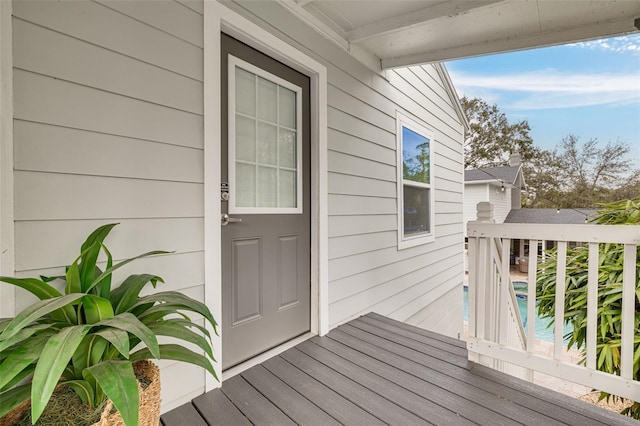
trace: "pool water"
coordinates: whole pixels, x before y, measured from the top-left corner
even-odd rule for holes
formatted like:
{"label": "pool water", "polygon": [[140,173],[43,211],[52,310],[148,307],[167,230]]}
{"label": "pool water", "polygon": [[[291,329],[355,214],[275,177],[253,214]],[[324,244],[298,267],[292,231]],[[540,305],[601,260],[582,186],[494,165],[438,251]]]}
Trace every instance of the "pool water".
{"label": "pool water", "polygon": [[[553,320],[545,318],[536,317],[535,324],[535,337],[537,339],[553,343],[554,339],[553,334],[554,330],[553,326],[549,326]],[[516,291],[516,295],[518,306],[526,333],[527,319],[527,296],[519,293],[526,293],[527,289],[527,283],[520,281],[514,281],[513,284]],[[464,286],[464,320],[468,321],[469,316],[468,301],[468,288]],[[564,326],[563,336],[573,331],[571,324]],[[566,344],[568,339],[564,339]]]}

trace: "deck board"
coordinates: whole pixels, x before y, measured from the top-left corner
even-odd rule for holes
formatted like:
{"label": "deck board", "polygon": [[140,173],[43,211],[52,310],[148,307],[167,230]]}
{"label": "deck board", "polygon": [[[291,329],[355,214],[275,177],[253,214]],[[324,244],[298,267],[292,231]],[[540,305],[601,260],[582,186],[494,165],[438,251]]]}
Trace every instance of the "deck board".
{"label": "deck board", "polygon": [[475,424],[486,425],[555,425],[564,424],[585,426],[639,424],[630,419],[468,361],[464,342],[421,329],[375,314],[369,314],[341,326],[322,337],[314,337],[224,382],[223,386],[163,415],[162,422],[164,426],[211,424],[231,425],[254,424],[349,425],[414,424],[459,425]]}
{"label": "deck board", "polygon": [[242,377],[257,390],[289,416],[296,424],[326,426],[338,425],[341,424],[334,419],[261,365],[258,365],[243,373]]}
{"label": "deck board", "polygon": [[217,392],[210,392],[202,395],[194,399],[192,403],[204,419],[205,418],[211,424],[223,426],[235,426],[252,425],[247,419],[228,398],[222,391]]}
{"label": "deck board", "polygon": [[326,412],[340,423],[360,426],[373,425],[383,425],[384,423],[350,401],[342,397],[333,390],[293,366],[280,357],[275,357],[265,362],[264,366],[274,374],[302,395],[313,402],[321,409]]}
{"label": "deck board", "polygon": [[265,422],[265,424],[290,425],[296,425],[293,421],[275,405],[274,405],[259,392],[254,388],[248,384],[246,380],[241,376],[236,376],[226,381],[222,391],[229,399],[252,423],[261,422]]}

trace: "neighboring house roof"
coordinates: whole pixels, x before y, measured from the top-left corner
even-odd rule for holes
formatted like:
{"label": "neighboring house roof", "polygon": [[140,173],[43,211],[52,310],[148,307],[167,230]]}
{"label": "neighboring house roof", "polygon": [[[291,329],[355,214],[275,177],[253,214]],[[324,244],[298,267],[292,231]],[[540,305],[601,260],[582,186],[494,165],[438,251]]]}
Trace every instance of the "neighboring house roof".
{"label": "neighboring house roof", "polygon": [[465,183],[471,182],[492,181],[497,181],[495,182],[503,181],[505,184],[516,185],[517,179],[520,172],[521,174],[521,166],[504,166],[484,168],[465,170],[465,174],[464,177]]}
{"label": "neighboring house roof", "polygon": [[585,217],[591,218],[596,213],[596,209],[559,209],[561,210],[546,208],[525,208],[523,209],[512,209],[505,219],[504,223],[521,223],[544,224],[581,224],[585,223]]}

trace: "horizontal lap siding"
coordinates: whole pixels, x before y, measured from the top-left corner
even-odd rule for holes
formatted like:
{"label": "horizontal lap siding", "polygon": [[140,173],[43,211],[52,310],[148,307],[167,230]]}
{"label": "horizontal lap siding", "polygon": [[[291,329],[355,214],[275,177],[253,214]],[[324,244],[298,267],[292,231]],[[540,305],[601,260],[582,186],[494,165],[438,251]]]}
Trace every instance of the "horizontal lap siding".
{"label": "horizontal lap siding", "polygon": [[[106,242],[117,261],[154,249],[175,251],[167,256],[143,259],[128,265],[113,276],[118,283],[129,274],[147,272],[161,275],[167,282],[159,288],[181,292],[199,300],[204,299],[203,208],[203,23],[201,2],[128,2],[110,1],[88,2],[44,2],[16,1],[13,6],[15,201],[16,274],[20,276],[58,275],[75,256],[84,238],[100,224],[120,222]],[[163,410],[170,409],[203,392],[206,378],[202,369],[181,363],[162,361]],[[34,300],[23,292],[16,291],[16,309],[21,310]]]}
{"label": "horizontal lap siding", "polygon": [[480,202],[484,202],[489,201],[487,191],[488,184],[466,184],[465,189],[463,208],[465,231],[466,236],[466,229],[468,221],[475,221],[477,218],[477,204]]}
{"label": "horizontal lap siding", "polygon": [[[250,2],[233,8],[325,65],[328,71],[328,124],[329,298],[330,325],[333,327],[361,314],[373,310],[400,320],[405,320],[431,304],[449,300],[443,296],[462,284],[462,126],[434,67],[430,65],[408,69],[386,71],[384,76],[371,71],[353,59],[348,54],[291,18],[279,5],[267,2]],[[397,248],[396,128],[396,110],[423,121],[435,133],[435,242],[401,251]]]}

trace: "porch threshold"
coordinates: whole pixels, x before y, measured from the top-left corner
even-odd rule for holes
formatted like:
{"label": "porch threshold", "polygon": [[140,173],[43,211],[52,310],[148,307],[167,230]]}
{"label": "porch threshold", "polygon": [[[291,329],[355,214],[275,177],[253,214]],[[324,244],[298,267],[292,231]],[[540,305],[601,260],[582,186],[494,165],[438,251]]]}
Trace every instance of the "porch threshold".
{"label": "porch threshold", "polygon": [[314,337],[225,381],[222,387],[202,395],[162,416],[161,421],[164,426],[185,425],[249,425],[276,424],[327,425],[348,424],[375,425],[379,424],[490,425],[524,424],[531,425],[639,425],[637,421],[468,361],[465,342],[402,323],[371,312],[335,329],[323,337]]}

